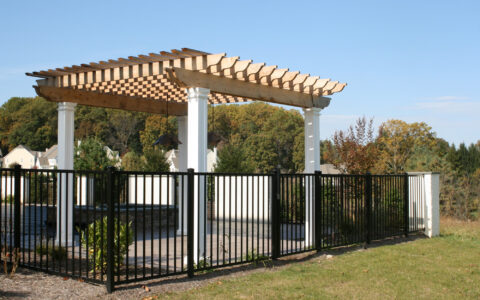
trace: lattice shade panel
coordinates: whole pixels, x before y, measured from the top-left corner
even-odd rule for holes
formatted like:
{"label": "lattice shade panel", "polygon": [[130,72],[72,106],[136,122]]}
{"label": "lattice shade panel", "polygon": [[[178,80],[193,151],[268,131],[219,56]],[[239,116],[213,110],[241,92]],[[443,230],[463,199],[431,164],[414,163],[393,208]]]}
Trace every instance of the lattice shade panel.
{"label": "lattice shade panel", "polygon": [[[41,87],[52,87],[57,89],[57,102],[59,94],[65,94],[64,89],[87,92],[93,94],[78,93],[75,98],[81,98],[80,103],[96,106],[94,96],[100,94],[129,97],[136,99],[152,100],[151,104],[162,105],[166,100],[178,103],[187,103],[185,87],[201,87],[210,89],[209,103],[231,103],[258,100],[302,107],[326,107],[331,99],[323,97],[342,91],[347,84],[316,76],[260,63],[254,63],[250,60],[241,60],[237,57],[227,57],[225,53],[214,54],[182,47],[182,50],[163,51],[158,54],[154,53],[86,64],[29,73],[27,75],[42,78],[35,89],[48,99],[55,90]],[[108,103],[109,107],[115,107],[115,103]],[[83,101],[88,95],[88,101]]]}
{"label": "lattice shade panel", "polygon": [[[140,77],[108,81],[96,82],[92,83],[75,85],[73,88],[83,90],[110,94],[144,98],[149,99],[182,103],[187,103],[187,95],[185,89],[177,86],[176,84],[169,80],[167,74],[160,75],[148,76]],[[252,101],[249,99],[211,92],[209,96],[209,104],[231,103]]]}

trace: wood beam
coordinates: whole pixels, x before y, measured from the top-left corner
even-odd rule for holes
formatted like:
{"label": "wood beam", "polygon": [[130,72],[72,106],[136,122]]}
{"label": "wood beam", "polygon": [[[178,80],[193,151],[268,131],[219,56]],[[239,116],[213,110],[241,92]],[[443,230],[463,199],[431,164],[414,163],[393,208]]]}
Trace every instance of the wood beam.
{"label": "wood beam", "polygon": [[[83,105],[91,106],[126,110],[131,111],[143,112],[159,114],[167,114],[167,101],[151,100],[138,97],[134,97],[101,93],[69,88],[61,88],[46,86],[33,86],[37,94],[49,101],[56,102],[71,102]],[[187,114],[187,104],[185,103],[168,102],[168,113],[171,115],[182,116]]]}
{"label": "wood beam", "polygon": [[171,81],[182,87],[198,87],[207,88],[214,92],[235,96],[265,101],[294,106],[306,108],[316,107],[321,108],[328,106],[330,102],[330,98],[301,93],[262,85],[241,81],[199,72],[191,71],[179,68],[166,69]]}

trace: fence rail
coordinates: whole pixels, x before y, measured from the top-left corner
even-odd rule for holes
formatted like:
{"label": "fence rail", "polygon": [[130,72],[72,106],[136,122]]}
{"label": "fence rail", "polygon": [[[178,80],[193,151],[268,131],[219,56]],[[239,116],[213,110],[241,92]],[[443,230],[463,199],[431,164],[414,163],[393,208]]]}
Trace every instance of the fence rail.
{"label": "fence rail", "polygon": [[406,175],[369,175],[285,174],[232,174],[184,172],[164,173],[115,171],[34,170],[17,168],[0,170],[0,242],[3,254],[18,251],[18,255],[1,256],[12,264],[17,259],[19,265],[37,270],[74,277],[105,284],[110,292],[117,284],[185,273],[193,277],[194,271],[203,270],[321,249],[365,242],[424,230],[424,187],[420,176]]}

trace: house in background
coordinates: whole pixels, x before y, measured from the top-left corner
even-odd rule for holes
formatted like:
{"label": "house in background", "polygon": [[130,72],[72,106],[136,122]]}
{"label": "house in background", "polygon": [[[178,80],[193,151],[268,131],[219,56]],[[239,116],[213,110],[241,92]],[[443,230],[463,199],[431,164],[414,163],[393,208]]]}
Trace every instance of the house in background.
{"label": "house in background", "polygon": [[54,169],[57,165],[57,160],[58,146],[56,145],[51,146],[53,147],[47,148],[45,152],[41,152],[40,151],[41,155],[39,158],[40,164],[40,168],[43,169]]}
{"label": "house in background", "polygon": [[[43,152],[41,151],[34,151],[23,145],[19,145],[11,151],[3,158],[3,162],[2,167],[8,168],[16,164],[20,164],[22,168],[27,169],[54,169],[57,167],[58,145],[54,145]],[[121,167],[121,159],[118,152],[112,150],[108,147],[104,145],[104,149],[109,159],[113,159],[117,161],[116,167]]]}
{"label": "house in background", "polygon": [[[179,150],[173,149],[165,153],[165,156],[167,161],[170,166],[170,172],[178,172],[179,170],[178,158],[179,156]],[[215,150],[207,149],[207,172],[213,172],[217,163],[217,148],[213,148]]]}
{"label": "house in background", "polygon": [[121,158],[118,151],[115,151],[111,149],[107,146],[104,146],[103,149],[106,153],[108,158],[111,160],[115,160],[116,162],[116,164],[114,165],[116,168],[120,168],[121,166],[122,159]]}
{"label": "house in background", "polygon": [[20,165],[24,168],[29,169],[40,168],[39,156],[41,152],[37,151],[34,151],[23,145],[19,145],[7,154],[3,159],[3,166],[6,168],[12,167],[16,164]]}
{"label": "house in background", "polygon": [[321,164],[320,166],[320,170],[322,173],[323,174],[331,174],[335,175],[337,174],[341,174],[341,171],[336,168],[333,164]]}

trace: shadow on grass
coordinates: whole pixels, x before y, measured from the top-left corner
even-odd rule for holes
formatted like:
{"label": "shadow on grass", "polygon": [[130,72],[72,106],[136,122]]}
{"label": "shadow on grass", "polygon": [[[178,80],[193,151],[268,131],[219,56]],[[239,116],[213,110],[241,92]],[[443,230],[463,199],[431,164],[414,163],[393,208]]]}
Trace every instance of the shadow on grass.
{"label": "shadow on grass", "polygon": [[114,289],[117,291],[123,291],[141,288],[146,285],[152,287],[169,284],[184,284],[189,286],[187,289],[195,287],[204,282],[211,281],[212,279],[219,278],[226,276],[231,276],[240,273],[262,269],[272,269],[276,267],[281,267],[318,258],[324,255],[339,255],[360,250],[400,244],[417,240],[426,239],[427,237],[421,233],[414,233],[407,237],[399,236],[373,241],[368,245],[364,243],[326,249],[318,252],[314,250],[306,253],[284,256],[276,260],[266,260],[219,268],[210,269],[206,271],[196,272],[194,277],[190,278],[185,275],[180,275],[127,284],[118,286]]}

